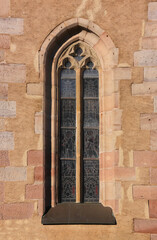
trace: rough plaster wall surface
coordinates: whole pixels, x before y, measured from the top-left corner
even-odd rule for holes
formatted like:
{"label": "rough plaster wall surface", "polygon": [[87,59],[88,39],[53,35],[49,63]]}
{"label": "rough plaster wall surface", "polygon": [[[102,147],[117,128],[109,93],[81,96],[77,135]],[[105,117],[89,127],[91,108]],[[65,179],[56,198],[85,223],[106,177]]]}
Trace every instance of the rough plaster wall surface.
{"label": "rough plaster wall surface", "polygon": [[[156,22],[156,5],[151,6],[148,15],[148,3],[157,1],[143,0],[87,0],[69,1],[47,0],[10,0],[0,0],[0,40],[0,49],[5,52],[0,54],[0,85],[0,100],[3,105],[3,101],[12,102],[16,102],[16,110],[14,105],[13,113],[6,109],[7,114],[4,118],[4,109],[0,116],[0,127],[1,135],[9,137],[7,147],[0,152],[0,239],[15,240],[23,240],[30,239],[34,240],[47,239],[57,240],[61,239],[120,240],[126,239],[133,240],[157,240],[157,195],[156,186],[157,182],[156,175],[157,160],[156,127],[155,117],[151,115],[157,108],[156,94],[148,93],[149,86],[143,93],[139,85],[145,81],[147,69],[145,65],[134,64],[134,53],[144,48],[151,50],[157,48],[154,38],[155,31],[152,26],[148,33],[146,24],[149,15],[149,25]],[[43,145],[42,134],[42,110],[43,101],[42,92],[43,86],[40,82],[38,67],[38,51],[45,38],[57,25],[66,20],[75,17],[80,17],[91,20],[105,30],[112,39],[115,45],[119,50],[119,67],[130,67],[132,72],[127,81],[120,75],[116,81],[120,81],[120,107],[123,111],[122,118],[122,128],[123,134],[117,138],[116,146],[119,151],[118,169],[115,173],[121,185],[121,196],[118,214],[116,216],[117,226],[41,226],[42,204],[42,189],[43,185],[42,171],[43,167],[42,154]],[[132,92],[132,85],[138,85],[139,96]],[[156,70],[153,69],[151,81],[156,81]],[[8,23],[3,18],[11,17]],[[157,64],[149,67],[156,68]],[[140,188],[143,184],[147,188]],[[149,221],[152,215],[153,220]]]}

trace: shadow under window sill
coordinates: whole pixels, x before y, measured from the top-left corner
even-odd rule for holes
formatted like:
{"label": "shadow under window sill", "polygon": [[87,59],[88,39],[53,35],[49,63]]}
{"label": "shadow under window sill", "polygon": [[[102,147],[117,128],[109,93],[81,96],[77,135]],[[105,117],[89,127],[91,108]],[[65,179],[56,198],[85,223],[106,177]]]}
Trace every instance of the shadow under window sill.
{"label": "shadow under window sill", "polygon": [[59,203],[54,207],[49,209],[47,213],[42,216],[42,224],[45,225],[57,225],[78,224],[85,224],[91,225],[89,224],[98,225],[117,225],[116,220],[110,207],[105,207],[100,203]]}

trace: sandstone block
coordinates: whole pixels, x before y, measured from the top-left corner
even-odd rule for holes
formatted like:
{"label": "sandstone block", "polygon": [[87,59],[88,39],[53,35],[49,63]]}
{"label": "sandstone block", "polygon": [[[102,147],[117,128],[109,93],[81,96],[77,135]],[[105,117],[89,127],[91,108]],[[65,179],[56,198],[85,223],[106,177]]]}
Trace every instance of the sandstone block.
{"label": "sandstone block", "polygon": [[4,61],[4,50],[0,50],[0,62]]}
{"label": "sandstone block", "polygon": [[154,82],[145,82],[141,84],[132,84],[132,95],[156,95],[157,93],[157,84]]}
{"label": "sandstone block", "polygon": [[128,181],[132,181],[136,179],[136,177],[135,168],[120,167],[116,167],[115,170],[115,176],[116,180]]}
{"label": "sandstone block", "polygon": [[35,133],[38,134],[42,134],[43,132],[43,113],[41,112],[36,112],[35,115]]}
{"label": "sandstone block", "polygon": [[8,166],[9,164],[9,160],[8,151],[0,151],[0,167],[4,166]]}
{"label": "sandstone block", "polygon": [[140,119],[140,125],[142,130],[157,130],[157,114],[153,113],[155,114],[141,114]]}
{"label": "sandstone block", "polygon": [[23,19],[21,18],[0,18],[0,34],[7,34],[18,35],[22,35],[23,33]]}
{"label": "sandstone block", "polygon": [[148,20],[157,20],[157,2],[152,2],[148,4]]}
{"label": "sandstone block", "polygon": [[142,51],[135,52],[134,55],[134,65],[137,66],[157,66],[157,50],[140,50]]}
{"label": "sandstone block", "polygon": [[4,201],[8,203],[19,202],[23,202],[25,198],[25,183],[17,182],[6,182],[5,185],[4,197]]}
{"label": "sandstone block", "polygon": [[151,234],[151,240],[157,240],[157,234]]}
{"label": "sandstone block", "polygon": [[157,199],[157,186],[147,186],[141,185],[143,186],[139,185],[139,186],[137,185],[135,186],[133,186],[133,195],[134,199],[144,199],[153,200]]}
{"label": "sandstone block", "polygon": [[22,64],[0,64],[0,82],[5,82],[20,83],[24,83],[26,79],[26,66]]}
{"label": "sandstone block", "polygon": [[112,152],[108,152],[100,153],[100,164],[99,162],[100,166],[99,164],[100,169],[106,167],[108,168],[109,167],[117,166],[119,161],[119,153],[118,151],[114,151]]}
{"label": "sandstone block", "polygon": [[135,166],[140,167],[157,167],[157,152],[149,151],[134,151],[134,166],[137,167]]}
{"label": "sandstone block", "polygon": [[4,183],[0,182],[0,202],[3,202],[4,200]]}
{"label": "sandstone block", "polygon": [[8,84],[2,83],[0,83],[0,99],[7,99],[8,97]]}
{"label": "sandstone block", "polygon": [[16,115],[16,102],[14,101],[0,101],[0,117],[15,117]]}
{"label": "sandstone block", "polygon": [[157,112],[157,96],[154,96],[154,112]]}
{"label": "sandstone block", "polygon": [[0,150],[13,150],[14,148],[14,137],[12,132],[0,132]]}
{"label": "sandstone block", "polygon": [[28,165],[33,166],[42,166],[43,164],[43,151],[41,150],[32,150],[28,151],[27,155],[27,159]]}
{"label": "sandstone block", "polygon": [[134,219],[134,230],[135,232],[148,233],[157,233],[157,220],[147,219]]}
{"label": "sandstone block", "polygon": [[10,36],[6,35],[0,35],[0,48],[6,49],[10,48]]}
{"label": "sandstone block", "polygon": [[157,150],[157,140],[156,142],[157,136],[157,131],[151,131],[150,140],[150,146],[152,150]]}
{"label": "sandstone block", "polygon": [[8,204],[4,204],[3,217],[3,219],[22,219],[29,218],[33,215],[34,209],[34,203],[32,202],[28,203],[18,203]]}
{"label": "sandstone block", "polygon": [[37,184],[39,185],[26,185],[26,199],[42,199],[43,197],[43,185],[41,184]]}
{"label": "sandstone block", "polygon": [[157,22],[147,22],[145,26],[145,37],[156,37],[157,35]]}
{"label": "sandstone block", "polygon": [[157,168],[151,168],[150,173],[150,180],[151,184],[157,184]]}
{"label": "sandstone block", "polygon": [[152,218],[157,218],[157,200],[150,200],[149,203],[149,217]]}
{"label": "sandstone block", "polygon": [[128,80],[126,79],[130,80],[131,78],[131,69],[129,68],[115,68],[114,71],[114,79],[117,80],[126,80],[124,79]]}
{"label": "sandstone block", "polygon": [[39,200],[38,201],[38,212],[40,216],[42,216],[44,212],[43,206],[44,204],[42,199],[41,199]]}
{"label": "sandstone block", "polygon": [[157,37],[146,37],[148,38],[143,38],[142,41],[142,48],[145,49],[157,49]]}
{"label": "sandstone block", "polygon": [[5,128],[5,119],[1,118],[3,119],[0,119],[0,130],[3,130],[4,132]]}
{"label": "sandstone block", "polygon": [[0,0],[0,7],[1,5],[0,10],[0,17],[5,17],[9,16],[10,8],[10,0]]}
{"label": "sandstone block", "polygon": [[43,94],[43,83],[31,83],[27,84],[27,94],[30,95],[37,95],[42,96]]}
{"label": "sandstone block", "polygon": [[6,168],[2,167],[0,169],[0,181],[4,181],[5,177],[5,169]]}
{"label": "sandstone block", "polygon": [[152,82],[154,82],[152,81],[157,82],[157,68],[154,67],[154,68],[149,67],[151,68],[147,67],[149,68],[144,68],[144,81]]}
{"label": "sandstone block", "polygon": [[27,180],[26,167],[6,167],[5,170],[5,179],[3,180],[8,181],[25,181]]}
{"label": "sandstone block", "polygon": [[43,181],[43,167],[35,167],[34,173],[35,177],[35,181]]}

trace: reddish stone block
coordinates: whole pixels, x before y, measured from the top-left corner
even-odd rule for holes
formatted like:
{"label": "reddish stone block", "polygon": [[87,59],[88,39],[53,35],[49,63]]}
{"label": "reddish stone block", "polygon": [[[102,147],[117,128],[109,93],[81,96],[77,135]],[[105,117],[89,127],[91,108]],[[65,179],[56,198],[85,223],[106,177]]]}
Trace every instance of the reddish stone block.
{"label": "reddish stone block", "polygon": [[0,0],[0,7],[1,5],[0,10],[0,17],[5,17],[9,16],[10,8],[10,0]]}
{"label": "reddish stone block", "polygon": [[151,184],[157,184],[157,168],[151,168],[150,174],[150,178]]}
{"label": "reddish stone block", "polygon": [[6,35],[0,35],[0,48],[6,49],[10,48],[10,36]]}
{"label": "reddish stone block", "polygon": [[137,167],[157,167],[157,152],[149,151],[134,151],[134,166]]}
{"label": "reddish stone block", "polygon": [[149,203],[149,214],[150,218],[157,218],[157,200],[150,200]]}
{"label": "reddish stone block", "polygon": [[147,219],[134,219],[134,230],[135,232],[148,233],[157,233],[157,220]]}
{"label": "reddish stone block", "polygon": [[9,158],[8,151],[0,151],[0,164],[1,168],[3,166],[9,166],[10,165],[9,160]]}
{"label": "reddish stone block", "polygon": [[7,82],[20,83],[24,83],[26,79],[26,66],[23,64],[0,64],[0,82]]}
{"label": "reddish stone block", "polygon": [[157,240],[157,234],[151,234],[151,240]]}
{"label": "reddish stone block", "polygon": [[43,151],[41,150],[30,150],[29,152],[28,150],[27,157],[28,165],[33,166],[42,166],[43,164]]}
{"label": "reddish stone block", "polygon": [[0,202],[3,202],[4,200],[4,185],[1,181],[0,183]]}
{"label": "reddish stone block", "polygon": [[34,171],[35,177],[35,181],[43,181],[43,167],[35,167],[35,173]]}
{"label": "reddish stone block", "polygon": [[43,197],[43,184],[40,184],[36,185],[26,185],[26,199],[42,199]]}
{"label": "reddish stone block", "polygon": [[136,177],[135,168],[134,168],[119,167],[115,168],[115,176],[116,180],[128,181],[132,181],[136,179]]}
{"label": "reddish stone block", "polygon": [[34,209],[34,203],[28,202],[30,203],[20,203],[8,204],[4,204],[3,215],[3,219],[22,219],[29,218],[33,215]]}
{"label": "reddish stone block", "polygon": [[153,200],[157,199],[157,186],[146,186],[142,185],[144,186],[133,186],[133,195],[134,199],[146,199],[150,200],[155,199]]}
{"label": "reddish stone block", "polygon": [[102,168],[106,168],[116,166],[118,165],[119,157],[119,152],[117,151],[112,151],[114,152],[110,152],[100,153],[100,164],[99,162],[100,169]]}
{"label": "reddish stone block", "polygon": [[8,84],[2,83],[0,83],[0,99],[7,99],[8,97]]}
{"label": "reddish stone block", "polygon": [[43,200],[38,200],[38,212],[41,217],[43,214]]}

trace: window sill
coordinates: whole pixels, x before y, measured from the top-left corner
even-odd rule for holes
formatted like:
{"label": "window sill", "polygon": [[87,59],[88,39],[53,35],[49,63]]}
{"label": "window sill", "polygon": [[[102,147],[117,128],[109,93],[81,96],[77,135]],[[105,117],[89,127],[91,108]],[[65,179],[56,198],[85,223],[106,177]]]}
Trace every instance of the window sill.
{"label": "window sill", "polygon": [[89,224],[102,225],[116,225],[116,220],[110,207],[105,207],[100,203],[59,203],[61,204],[57,204],[54,208],[50,208],[48,212],[42,216],[42,224],[45,225],[56,225],[77,224]]}

